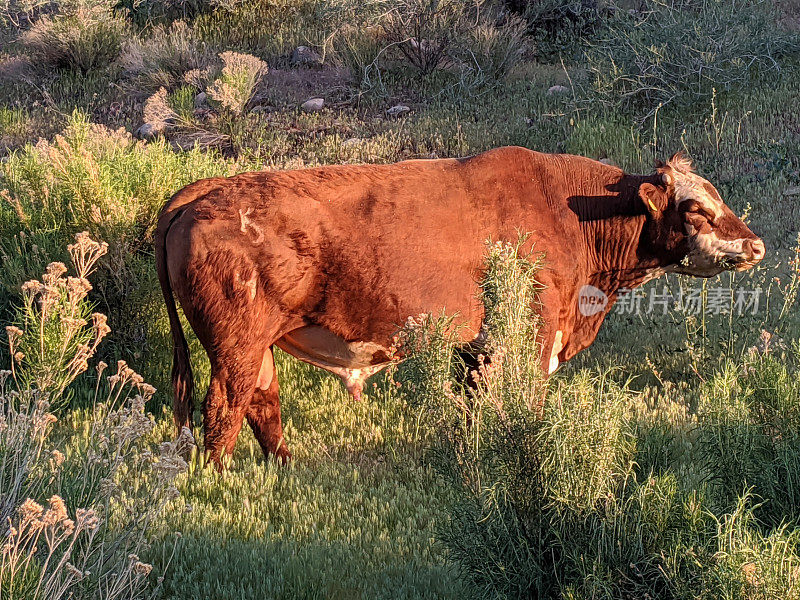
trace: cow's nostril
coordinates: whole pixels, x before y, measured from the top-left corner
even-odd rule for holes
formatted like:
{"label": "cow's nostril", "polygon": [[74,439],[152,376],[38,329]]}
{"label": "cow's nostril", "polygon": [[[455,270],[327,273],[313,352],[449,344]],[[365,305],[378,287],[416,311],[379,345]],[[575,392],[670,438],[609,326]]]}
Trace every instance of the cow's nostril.
{"label": "cow's nostril", "polygon": [[764,257],[765,253],[765,246],[762,240],[758,239],[753,239],[755,240],[750,240],[749,244],[752,256],[752,258],[756,260],[760,260]]}

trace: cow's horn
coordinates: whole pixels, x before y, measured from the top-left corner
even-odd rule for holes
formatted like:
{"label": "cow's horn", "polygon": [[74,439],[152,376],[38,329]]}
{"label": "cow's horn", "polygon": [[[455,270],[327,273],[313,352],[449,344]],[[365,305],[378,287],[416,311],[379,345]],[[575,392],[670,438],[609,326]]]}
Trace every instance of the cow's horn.
{"label": "cow's horn", "polygon": [[662,176],[661,177],[662,181],[665,186],[670,186],[672,183],[672,177],[669,173],[665,172],[660,175]]}

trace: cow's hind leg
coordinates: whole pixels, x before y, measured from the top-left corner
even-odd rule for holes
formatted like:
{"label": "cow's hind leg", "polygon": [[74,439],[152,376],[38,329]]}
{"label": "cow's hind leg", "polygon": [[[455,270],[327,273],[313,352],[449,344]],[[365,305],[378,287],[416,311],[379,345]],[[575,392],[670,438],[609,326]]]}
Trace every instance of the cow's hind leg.
{"label": "cow's hind leg", "polygon": [[258,372],[258,363],[255,355],[231,357],[227,360],[212,360],[212,371],[210,384],[203,407],[205,432],[204,444],[206,454],[210,462],[222,469],[222,458],[232,453],[255,389]]}
{"label": "cow's hind leg", "polygon": [[255,390],[250,404],[246,413],[247,420],[265,456],[269,457],[271,453],[284,464],[292,457],[284,438],[281,419],[278,378],[275,366],[273,351],[271,347],[265,351],[260,364],[260,368]]}

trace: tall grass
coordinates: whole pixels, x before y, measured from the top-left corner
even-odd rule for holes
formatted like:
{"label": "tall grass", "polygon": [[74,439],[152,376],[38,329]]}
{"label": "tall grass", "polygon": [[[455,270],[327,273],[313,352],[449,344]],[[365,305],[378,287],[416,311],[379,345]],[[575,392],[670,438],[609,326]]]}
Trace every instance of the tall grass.
{"label": "tall grass", "polygon": [[107,328],[103,314],[94,314],[91,326],[86,320],[88,276],[107,248],[82,233],[68,250],[77,276],[66,278],[64,264],[53,263],[41,280],[31,280],[25,287],[26,304],[19,310],[15,323],[6,328],[13,368],[0,372],[0,518],[7,526],[1,538],[0,569],[0,594],[13,598],[47,599],[72,598],[139,598],[158,586],[149,576],[153,567],[138,558],[147,547],[147,528],[177,493],[172,483],[187,467],[180,455],[191,441],[186,438],[162,444],[155,454],[146,439],[153,429],[153,421],[144,411],[144,404],[156,391],[121,360],[114,374],[100,381],[106,365],[100,362],[94,395],[83,429],[60,425],[68,386],[85,370]]}
{"label": "tall grass", "polygon": [[[536,410],[546,386],[539,369],[539,351],[535,343],[535,268],[512,245],[490,246],[483,289],[487,318],[487,357],[474,375],[476,385],[465,388],[452,368],[452,338],[446,335],[448,321],[417,320],[408,331],[413,344],[412,369],[399,371],[403,388],[426,397],[440,435],[433,448],[439,469],[454,484],[457,496],[448,524],[441,528],[441,539],[470,581],[476,597],[659,598],[796,598],[800,592],[799,532],[789,521],[797,518],[796,475],[800,453],[793,416],[800,405],[793,361],[752,358],[740,371],[727,369],[702,389],[697,421],[684,420],[684,430],[661,430],[652,408],[643,412],[640,398],[625,384],[616,383],[613,373],[582,373],[552,385],[542,412]],[[658,464],[647,454],[669,443],[677,447]],[[636,459],[651,463],[645,472]]]}
{"label": "tall grass", "polygon": [[0,302],[5,310],[24,299],[19,292],[21,284],[43,270],[52,258],[65,258],[64,248],[75,233],[85,230],[109,242],[108,253],[95,278],[94,297],[100,299],[115,331],[112,338],[116,347],[132,359],[133,347],[140,353],[150,334],[148,328],[158,319],[157,286],[151,264],[152,234],[160,208],[169,197],[184,185],[203,177],[231,173],[237,166],[212,152],[205,152],[196,147],[184,153],[175,153],[165,140],[147,144],[133,139],[123,128],[115,130],[91,122],[84,113],[76,111],[70,116],[65,130],[51,141],[42,140],[10,155],[0,166],[0,250],[5,270]]}

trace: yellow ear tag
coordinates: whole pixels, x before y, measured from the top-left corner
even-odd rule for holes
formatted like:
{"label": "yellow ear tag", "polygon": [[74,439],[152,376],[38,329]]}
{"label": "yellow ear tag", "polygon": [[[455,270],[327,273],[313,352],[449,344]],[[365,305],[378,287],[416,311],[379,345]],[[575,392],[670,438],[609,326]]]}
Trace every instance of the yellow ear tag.
{"label": "yellow ear tag", "polygon": [[653,212],[658,212],[658,210],[657,208],[652,201],[648,199],[648,202],[649,206]]}

